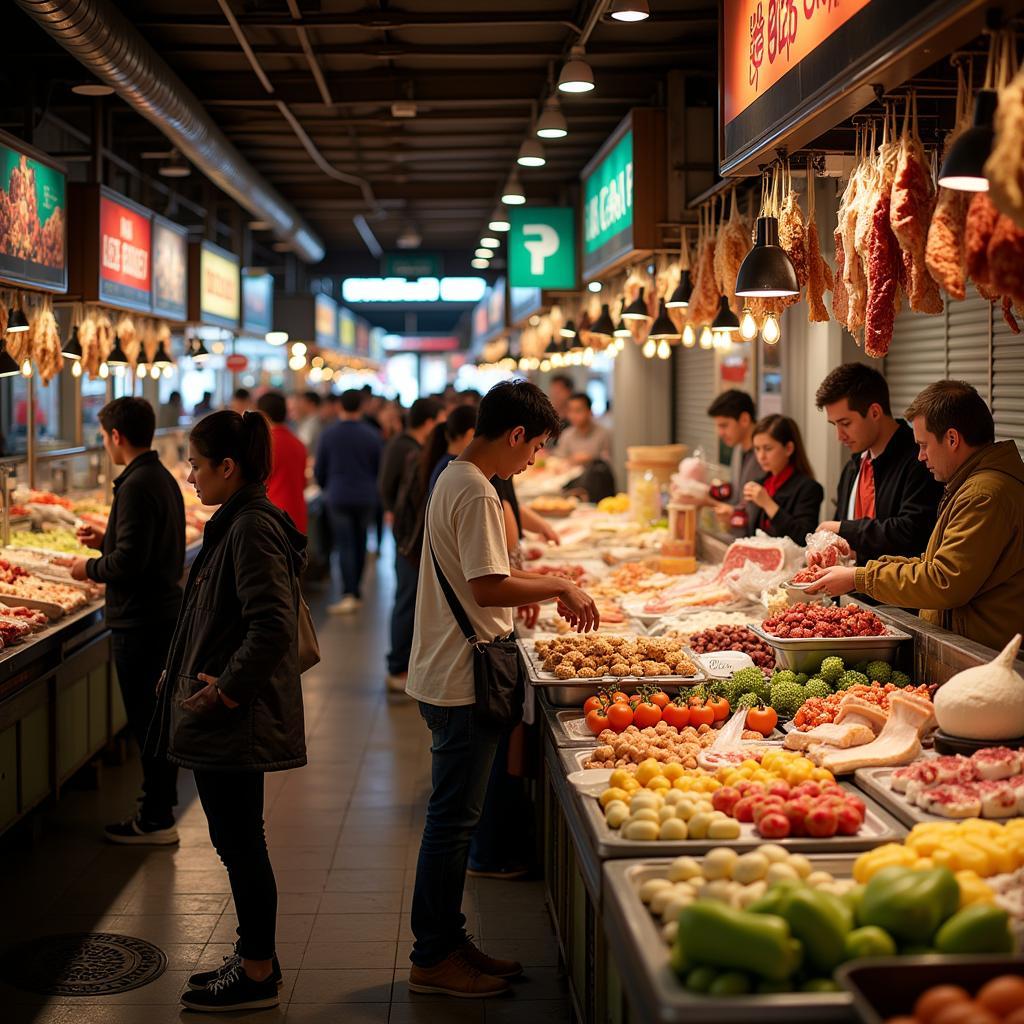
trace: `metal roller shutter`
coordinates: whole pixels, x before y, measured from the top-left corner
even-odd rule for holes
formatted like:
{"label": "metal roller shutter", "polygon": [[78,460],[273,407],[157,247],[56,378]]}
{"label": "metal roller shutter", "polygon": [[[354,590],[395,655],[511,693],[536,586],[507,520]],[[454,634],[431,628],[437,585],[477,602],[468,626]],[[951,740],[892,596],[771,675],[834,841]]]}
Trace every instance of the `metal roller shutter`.
{"label": "metal roller shutter", "polygon": [[691,349],[679,348],[676,362],[677,419],[676,423],[678,442],[688,445],[691,452],[698,447],[703,449],[705,457],[715,462],[718,456],[718,442],[713,423],[705,412],[717,392],[717,382],[715,352],[696,347]]}
{"label": "metal roller shutter", "polygon": [[1024,335],[1014,335],[1004,321],[999,311],[995,309],[993,321],[992,372],[992,392],[991,405],[995,421],[997,439],[1015,439],[1019,449],[1024,457]]}
{"label": "metal roller shutter", "polygon": [[912,312],[906,307],[896,320],[892,343],[884,365],[884,371],[889,387],[893,412],[898,418],[926,385],[946,376],[947,354],[946,319],[944,315],[930,316]]}
{"label": "metal roller shutter", "polygon": [[975,387],[985,400],[991,402],[989,374],[990,355],[989,350],[990,321],[992,311],[991,304],[973,293],[973,287],[968,298],[961,302],[947,302],[947,365],[945,378],[965,381]]}

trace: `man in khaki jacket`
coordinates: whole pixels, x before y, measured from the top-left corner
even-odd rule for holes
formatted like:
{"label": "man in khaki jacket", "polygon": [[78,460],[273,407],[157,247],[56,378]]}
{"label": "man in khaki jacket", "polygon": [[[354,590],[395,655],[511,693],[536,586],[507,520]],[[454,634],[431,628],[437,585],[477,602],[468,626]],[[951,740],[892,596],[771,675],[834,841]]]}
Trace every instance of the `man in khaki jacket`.
{"label": "man in khaki jacket", "polygon": [[989,647],[1000,650],[1024,623],[1024,466],[1014,441],[996,442],[992,414],[976,390],[964,382],[945,380],[930,385],[916,398],[904,416],[912,423],[919,454],[937,480],[946,484],[936,524],[923,557],[912,558],[885,556],[858,568],[835,567],[824,571],[807,593],[827,593],[834,596],[856,591],[888,605],[920,608],[922,618]]}

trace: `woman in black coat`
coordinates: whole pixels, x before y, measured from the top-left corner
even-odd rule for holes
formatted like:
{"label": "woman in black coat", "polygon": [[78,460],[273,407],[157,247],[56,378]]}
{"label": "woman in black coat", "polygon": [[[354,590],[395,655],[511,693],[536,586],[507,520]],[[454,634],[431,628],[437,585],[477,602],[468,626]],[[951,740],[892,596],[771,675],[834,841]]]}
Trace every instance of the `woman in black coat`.
{"label": "woman in black coat", "polygon": [[267,498],[264,486],[271,466],[271,437],[262,414],[221,411],[201,419],[190,434],[190,480],[204,505],[220,506],[207,525],[202,550],[192,566],[160,689],[148,746],[150,751],[194,772],[198,795],[208,819],[212,841],[228,871],[238,922],[236,950],[220,970],[194,975],[182,1002],[190,1009],[208,1012],[276,1006],[281,975],[275,952],[277,889],[264,835],[264,773],[304,766],[306,759],[298,648],[299,575],[304,567],[306,539]]}
{"label": "woman in black coat", "polygon": [[815,532],[820,519],[821,506],[824,496],[823,488],[816,482],[804,448],[799,428],[791,418],[772,414],[754,425],[753,448],[759,464],[766,475],[759,481],[746,483],[743,498],[757,506],[758,513],[748,524],[747,534],[752,537],[758,529],[771,536],[788,537],[801,546],[805,546],[807,535]]}

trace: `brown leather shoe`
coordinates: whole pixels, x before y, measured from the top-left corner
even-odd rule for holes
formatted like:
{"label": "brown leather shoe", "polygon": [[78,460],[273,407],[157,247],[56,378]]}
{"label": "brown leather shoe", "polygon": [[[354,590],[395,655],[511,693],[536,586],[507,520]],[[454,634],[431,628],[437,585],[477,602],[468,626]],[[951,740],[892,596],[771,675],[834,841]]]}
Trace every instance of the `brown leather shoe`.
{"label": "brown leather shoe", "polygon": [[517,961],[494,958],[487,955],[476,946],[470,937],[459,951],[467,962],[481,972],[492,977],[503,979],[515,978],[523,974],[523,966]]}
{"label": "brown leather shoe", "polygon": [[439,994],[462,998],[484,998],[501,995],[509,991],[510,987],[507,981],[484,973],[470,962],[461,949],[453,953],[440,963],[430,968],[414,966],[410,970],[409,990],[416,993]]}

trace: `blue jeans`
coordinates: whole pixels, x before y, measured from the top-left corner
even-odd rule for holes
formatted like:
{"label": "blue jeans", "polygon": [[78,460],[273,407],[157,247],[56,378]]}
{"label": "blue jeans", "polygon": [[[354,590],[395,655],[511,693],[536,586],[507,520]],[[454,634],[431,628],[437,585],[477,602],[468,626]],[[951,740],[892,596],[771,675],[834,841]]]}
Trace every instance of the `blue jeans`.
{"label": "blue jeans", "polygon": [[376,510],[369,506],[329,506],[333,550],[338,553],[342,583],[342,596],[349,595],[358,598],[366,559],[368,529]]}
{"label": "blue jeans", "polygon": [[417,865],[411,919],[415,942],[410,959],[417,967],[434,967],[466,942],[465,919],[461,909],[471,839],[480,818],[492,766],[502,730],[476,721],[474,706],[440,707],[419,703],[420,712],[432,733],[432,788]]}
{"label": "blue jeans", "polygon": [[407,558],[396,552],[395,557],[396,585],[390,628],[390,650],[387,656],[387,672],[392,675],[399,675],[407,672],[412,648],[419,569]]}

